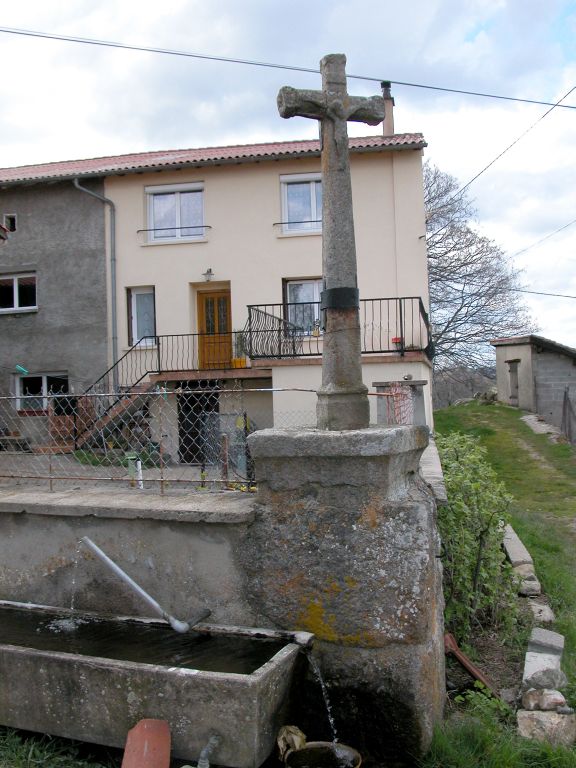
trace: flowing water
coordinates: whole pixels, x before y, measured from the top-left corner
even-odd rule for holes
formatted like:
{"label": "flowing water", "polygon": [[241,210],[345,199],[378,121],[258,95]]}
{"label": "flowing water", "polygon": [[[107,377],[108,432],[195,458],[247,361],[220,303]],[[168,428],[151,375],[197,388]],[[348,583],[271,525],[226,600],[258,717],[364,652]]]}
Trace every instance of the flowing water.
{"label": "flowing water", "polygon": [[78,614],[74,616],[35,610],[3,607],[0,614],[0,643],[31,648],[43,651],[63,652],[171,667],[181,667],[205,671],[250,674],[271,659],[287,642],[275,639],[196,633],[176,633],[168,626],[161,624],[146,624],[139,621],[102,619]]}
{"label": "flowing water", "polygon": [[326,684],[324,680],[318,663],[311,652],[307,652],[307,657],[311,668],[320,685],[327,713],[328,719],[332,733],[332,740],[335,745],[338,741],[338,737],[330,701]]}

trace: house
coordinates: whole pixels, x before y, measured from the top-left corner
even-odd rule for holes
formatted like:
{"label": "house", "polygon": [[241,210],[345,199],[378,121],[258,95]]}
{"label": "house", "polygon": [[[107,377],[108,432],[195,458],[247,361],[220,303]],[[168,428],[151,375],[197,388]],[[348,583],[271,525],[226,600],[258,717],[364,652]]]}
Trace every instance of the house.
{"label": "house", "polygon": [[[26,437],[41,431],[49,393],[83,392],[108,366],[105,219],[103,207],[90,196],[79,192],[70,181],[61,179],[55,174],[50,178],[49,166],[44,166],[43,178],[33,179],[21,169],[0,172],[0,224],[7,236],[0,248],[0,395],[14,394],[17,411],[23,416],[19,421],[19,432]],[[102,194],[103,179],[94,178],[86,182],[91,193]],[[0,413],[0,428],[7,429]]]}
{"label": "house", "polygon": [[490,342],[496,349],[498,400],[516,407],[539,414],[546,421],[564,431],[569,437],[576,436],[576,420],[569,415],[574,410],[571,403],[576,393],[576,349],[558,343],[536,335],[523,336],[495,339]]}
{"label": "house", "polygon": [[[322,280],[322,191],[319,141],[307,140],[143,153],[0,170],[0,212],[22,218],[17,200],[37,193],[37,210],[56,205],[57,193],[73,198],[65,226],[54,226],[45,251],[62,250],[62,238],[91,239],[101,273],[92,288],[102,297],[102,247],[106,248],[107,281],[106,304],[100,300],[92,327],[95,339],[83,335],[84,319],[79,306],[97,309],[85,294],[86,276],[73,275],[61,304],[73,303],[75,311],[54,311],[53,319],[79,354],[64,353],[49,369],[70,376],[76,361],[85,359],[83,379],[92,377],[90,393],[160,386],[178,394],[177,416],[156,437],[168,442],[170,454],[185,462],[204,462],[196,446],[196,432],[210,422],[222,429],[226,417],[221,399],[203,388],[241,392],[241,410],[251,427],[315,425],[315,392],[321,380],[322,320],[319,302]],[[423,135],[394,134],[390,111],[383,135],[349,139],[360,297],[363,379],[372,393],[376,382],[423,382],[426,421],[432,425],[430,341],[422,168]],[[11,262],[13,280],[37,268],[23,263],[25,244],[19,245],[20,261]],[[26,356],[28,370],[49,370],[39,350]],[[42,324],[49,311],[39,285],[35,319]],[[11,360],[21,359],[15,330],[8,333]],[[47,238],[36,226],[36,247],[41,250]],[[19,322],[18,307],[9,307],[9,322]],[[100,232],[87,231],[86,222],[99,220]],[[371,398],[372,421],[377,419],[376,397]],[[42,332],[52,338],[55,329],[47,325]],[[101,358],[106,338],[108,365]],[[14,245],[25,238],[19,230]],[[50,278],[62,285],[61,274]],[[104,334],[104,313],[109,321]]]}

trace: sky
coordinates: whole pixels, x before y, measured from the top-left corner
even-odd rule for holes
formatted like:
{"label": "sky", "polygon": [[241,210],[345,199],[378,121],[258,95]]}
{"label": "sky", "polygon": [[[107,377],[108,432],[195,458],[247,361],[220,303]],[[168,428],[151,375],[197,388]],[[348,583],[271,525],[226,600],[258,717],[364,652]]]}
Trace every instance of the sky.
{"label": "sky", "polygon": [[[346,53],[348,74],[556,103],[576,85],[576,0],[411,0],[410,4],[387,0],[166,0],[162,3],[144,0],[28,0],[24,3],[0,2],[0,28],[27,30],[314,69],[326,53]],[[279,118],[275,96],[282,85],[319,89],[320,77],[316,74],[27,37],[0,31],[0,67],[4,92],[0,112],[0,167],[155,150],[317,137],[315,121]],[[477,210],[476,228],[500,246],[521,272],[521,284],[528,290],[576,296],[576,224],[547,237],[576,218],[576,109],[546,107],[394,84],[396,132],[422,132],[428,144],[424,157],[464,185],[522,135],[521,139],[468,188]],[[541,335],[576,348],[576,299],[522,294]],[[379,82],[352,78],[348,91],[357,95],[379,94]],[[350,134],[380,133],[381,129],[351,124]],[[576,90],[561,103],[576,107]]]}

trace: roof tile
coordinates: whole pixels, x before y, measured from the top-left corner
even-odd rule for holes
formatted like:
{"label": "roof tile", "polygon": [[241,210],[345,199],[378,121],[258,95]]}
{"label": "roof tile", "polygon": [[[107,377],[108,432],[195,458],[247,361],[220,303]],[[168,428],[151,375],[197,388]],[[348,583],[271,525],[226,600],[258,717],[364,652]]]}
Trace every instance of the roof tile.
{"label": "roof tile", "polygon": [[[217,147],[147,152],[80,160],[72,160],[0,169],[0,184],[38,181],[50,179],[114,175],[150,169],[230,163],[239,163],[273,158],[308,155],[313,156],[320,154],[319,140],[304,140]],[[391,149],[418,149],[427,146],[421,133],[408,133],[389,136],[372,136],[349,139],[350,150],[358,152]]]}

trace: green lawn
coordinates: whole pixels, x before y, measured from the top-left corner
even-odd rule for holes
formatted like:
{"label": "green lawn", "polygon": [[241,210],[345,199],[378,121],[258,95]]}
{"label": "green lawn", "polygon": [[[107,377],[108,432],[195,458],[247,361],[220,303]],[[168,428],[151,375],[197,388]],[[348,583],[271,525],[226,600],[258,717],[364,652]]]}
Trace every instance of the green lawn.
{"label": "green lawn", "polygon": [[[487,458],[513,498],[511,516],[514,527],[532,555],[538,576],[555,612],[557,620],[553,628],[566,637],[563,668],[572,683],[565,693],[572,706],[576,706],[576,453],[567,443],[551,443],[549,436],[535,434],[521,419],[522,411],[501,405],[484,405],[474,402],[435,412],[436,431],[440,434],[463,432],[477,436],[487,451]],[[436,735],[430,752],[421,763],[421,768],[559,768],[576,768],[576,748],[562,748],[525,740],[517,735],[513,718],[501,718],[498,701],[476,697],[480,707],[449,721]]]}
{"label": "green lawn", "polygon": [[435,428],[441,434],[458,431],[476,435],[487,450],[490,462],[514,498],[511,514],[514,527],[533,557],[537,574],[556,614],[557,620],[554,628],[566,637],[563,666],[571,681],[570,694],[572,703],[576,704],[576,452],[566,443],[553,443],[547,435],[536,434],[521,420],[522,412],[510,407],[499,405],[484,405],[474,402],[435,412]]}

